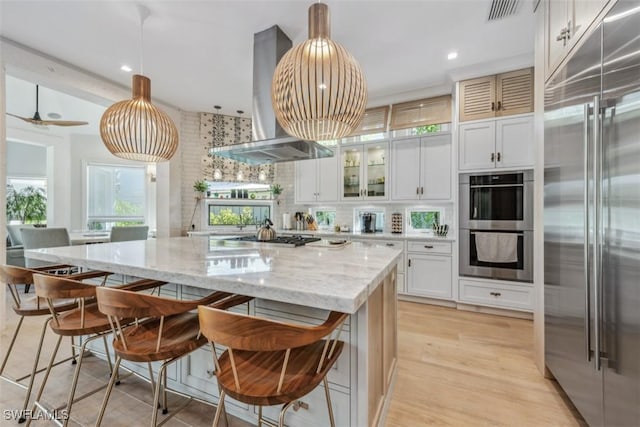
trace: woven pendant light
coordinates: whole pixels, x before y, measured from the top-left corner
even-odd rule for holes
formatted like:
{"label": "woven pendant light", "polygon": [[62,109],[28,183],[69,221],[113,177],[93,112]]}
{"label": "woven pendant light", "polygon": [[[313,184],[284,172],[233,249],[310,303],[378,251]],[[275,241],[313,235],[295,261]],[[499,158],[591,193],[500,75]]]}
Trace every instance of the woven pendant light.
{"label": "woven pendant light", "polygon": [[150,79],[141,75],[134,75],[132,86],[132,99],[118,102],[107,109],[100,120],[100,132],[102,140],[109,151],[115,156],[127,159],[148,162],[168,161],[178,149],[178,133],[175,125],[168,115],[153,105],[150,99]]}
{"label": "woven pendant light", "polygon": [[[113,155],[126,159],[147,162],[155,162],[168,161],[177,152],[178,142],[178,133],[175,125],[169,116],[151,103],[151,80],[143,75],[133,75],[132,82],[132,99],[118,102],[109,107],[104,113],[100,122],[100,131],[101,137],[106,147]],[[139,5],[141,20],[141,52],[142,50],[142,29],[144,21],[149,15],[149,10]]]}
{"label": "woven pendant light", "polygon": [[358,125],[363,117],[367,100],[366,82],[358,63],[344,47],[330,39],[329,10],[327,4],[315,3],[309,9],[309,39],[287,51],[276,67],[272,83],[272,103],[278,122],[288,134],[302,139],[316,141],[342,138],[350,134]]}

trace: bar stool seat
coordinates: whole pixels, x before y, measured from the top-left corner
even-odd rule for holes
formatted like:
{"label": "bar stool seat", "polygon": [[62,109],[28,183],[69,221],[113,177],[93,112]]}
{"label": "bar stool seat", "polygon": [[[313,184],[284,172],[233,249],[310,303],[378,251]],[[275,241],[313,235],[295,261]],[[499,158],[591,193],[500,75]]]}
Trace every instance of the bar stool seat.
{"label": "bar stool seat", "polygon": [[164,360],[188,353],[207,343],[206,337],[202,336],[198,337],[199,330],[198,317],[197,313],[186,312],[181,314],[166,317],[163,324],[161,344],[157,348],[158,331],[159,323],[157,319],[151,319],[144,321],[133,327],[126,328],[123,332],[124,338],[128,344],[125,350],[122,340],[113,341],[113,347],[117,354],[127,360],[137,362],[146,362]]}
{"label": "bar stool seat", "polygon": [[[67,311],[58,315],[57,322],[51,322],[50,325],[51,330],[58,335],[65,336],[76,336],[94,334],[110,331],[111,327],[106,317],[99,310],[96,302],[85,305],[83,313],[81,310],[75,310]],[[124,322],[128,323],[132,319],[125,319]]]}
{"label": "bar stool seat", "polygon": [[[34,295],[34,296],[21,297],[20,307],[14,307],[13,310],[18,316],[41,316],[50,314],[49,308],[44,300]],[[61,312],[71,310],[77,308],[77,302],[73,299],[65,299],[63,300],[57,300],[53,305],[54,311]]]}
{"label": "bar stool seat", "polygon": [[344,342],[338,341],[334,351],[330,357],[325,360],[320,371],[317,370],[321,355],[326,344],[326,340],[321,340],[304,347],[292,348],[289,355],[288,363],[282,384],[282,389],[277,391],[286,351],[260,352],[234,350],[233,354],[237,371],[244,374],[238,377],[239,385],[237,389],[228,351],[219,358],[220,372],[217,376],[218,381],[227,394],[235,399],[249,404],[267,406],[283,404],[299,399],[314,390],[323,380],[340,355],[343,348]]}

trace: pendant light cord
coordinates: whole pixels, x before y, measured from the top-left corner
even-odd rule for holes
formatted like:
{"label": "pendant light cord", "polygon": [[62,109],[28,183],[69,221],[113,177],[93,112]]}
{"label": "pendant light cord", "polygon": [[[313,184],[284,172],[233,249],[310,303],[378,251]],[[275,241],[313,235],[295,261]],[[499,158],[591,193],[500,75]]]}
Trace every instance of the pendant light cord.
{"label": "pendant light cord", "polygon": [[144,5],[139,4],[137,5],[140,18],[140,74],[144,76],[144,67],[143,69],[144,64],[143,60],[144,42],[144,23],[146,19],[150,16],[150,10]]}

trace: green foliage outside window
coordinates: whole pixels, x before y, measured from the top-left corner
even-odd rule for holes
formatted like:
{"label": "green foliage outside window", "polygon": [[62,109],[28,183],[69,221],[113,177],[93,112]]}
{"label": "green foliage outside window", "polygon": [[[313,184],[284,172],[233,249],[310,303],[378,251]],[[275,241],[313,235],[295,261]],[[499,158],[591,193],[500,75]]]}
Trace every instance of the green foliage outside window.
{"label": "green foliage outside window", "polygon": [[411,224],[413,229],[431,229],[434,224],[439,225],[439,217],[440,213],[436,211],[412,211],[410,214]]}
{"label": "green foliage outside window", "polygon": [[6,204],[6,210],[7,220],[17,220],[25,224],[32,223],[41,223],[46,222],[47,200],[44,190],[41,188],[37,188],[32,186],[28,186],[20,190],[16,190],[12,184],[7,185]]}
{"label": "green foliage outside window", "polygon": [[250,207],[244,207],[239,214],[233,212],[233,210],[229,208],[225,209],[221,209],[218,214],[210,211],[210,216],[209,225],[248,225],[256,223],[253,216],[253,209]]}
{"label": "green foliage outside window", "polygon": [[330,229],[334,226],[335,222],[336,212],[334,211],[321,211],[319,210],[315,212],[317,224],[322,228],[326,228]]}
{"label": "green foliage outside window", "polygon": [[431,125],[426,125],[414,128],[417,135],[425,134],[428,133],[439,132],[441,128],[440,124],[429,124]]}

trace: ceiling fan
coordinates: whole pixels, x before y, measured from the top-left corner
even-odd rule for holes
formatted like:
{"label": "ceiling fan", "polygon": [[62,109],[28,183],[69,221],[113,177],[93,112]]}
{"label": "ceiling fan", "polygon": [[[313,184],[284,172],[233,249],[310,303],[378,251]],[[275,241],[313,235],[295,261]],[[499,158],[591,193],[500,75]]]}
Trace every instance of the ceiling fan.
{"label": "ceiling fan", "polygon": [[34,116],[30,118],[28,117],[23,117],[13,114],[7,112],[6,114],[13,117],[17,118],[29,123],[40,126],[54,125],[57,126],[75,126],[86,125],[89,123],[85,121],[54,120],[42,120],[38,111],[39,107],[39,87],[40,86],[36,85],[36,110]]}

